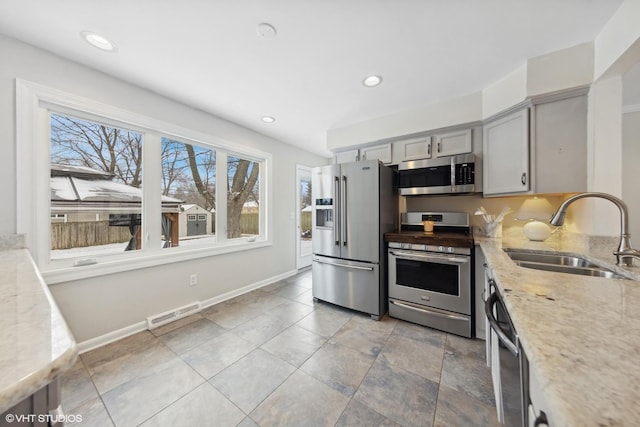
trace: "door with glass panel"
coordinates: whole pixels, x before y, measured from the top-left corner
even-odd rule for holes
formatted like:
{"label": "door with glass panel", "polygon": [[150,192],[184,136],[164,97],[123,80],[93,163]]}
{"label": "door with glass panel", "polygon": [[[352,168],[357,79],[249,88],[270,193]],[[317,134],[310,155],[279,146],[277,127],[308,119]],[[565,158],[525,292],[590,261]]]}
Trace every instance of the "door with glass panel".
{"label": "door with glass panel", "polygon": [[311,265],[312,257],[312,197],[311,168],[299,164],[296,169],[296,236],[297,269],[305,268]]}

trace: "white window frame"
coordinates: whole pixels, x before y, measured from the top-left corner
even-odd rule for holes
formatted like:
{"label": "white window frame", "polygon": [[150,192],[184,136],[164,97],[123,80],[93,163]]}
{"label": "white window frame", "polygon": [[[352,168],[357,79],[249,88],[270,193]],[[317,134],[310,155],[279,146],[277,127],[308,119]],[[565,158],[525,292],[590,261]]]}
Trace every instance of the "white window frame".
{"label": "white window frame", "polygon": [[[271,154],[153,118],[24,80],[16,79],[17,203],[17,232],[25,235],[26,244],[47,283],[52,284],[211,256],[219,254],[248,250],[272,245],[272,193]],[[101,257],[90,265],[74,266],[76,260],[50,260],[50,116],[51,112],[71,115],[143,133],[143,200],[142,204],[143,226],[143,250]],[[217,199],[224,202],[216,205],[216,243],[212,246],[161,248],[160,240],[161,232],[161,183],[160,140],[162,136],[216,150],[216,166],[226,181],[227,154],[260,162],[260,235],[236,239],[226,239],[226,185],[217,185]]]}

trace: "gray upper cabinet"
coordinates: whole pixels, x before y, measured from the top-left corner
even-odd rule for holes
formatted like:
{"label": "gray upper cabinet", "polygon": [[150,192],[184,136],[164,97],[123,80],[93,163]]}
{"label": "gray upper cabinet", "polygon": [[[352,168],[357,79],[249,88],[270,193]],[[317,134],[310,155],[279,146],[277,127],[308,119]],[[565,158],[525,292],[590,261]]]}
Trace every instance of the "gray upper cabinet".
{"label": "gray upper cabinet", "polygon": [[494,195],[520,193],[528,192],[530,188],[529,183],[529,109],[524,109],[483,125],[483,194],[488,195]]}
{"label": "gray upper cabinet", "polygon": [[350,150],[338,152],[334,154],[334,159],[333,163],[338,164],[354,162],[359,160],[359,150],[357,149]]}
{"label": "gray upper cabinet", "polygon": [[444,134],[435,135],[435,157],[441,157],[469,153],[472,151],[472,132],[470,128],[452,132]]}
{"label": "gray upper cabinet", "polygon": [[483,191],[485,196],[516,194],[544,194],[582,192],[587,190],[587,121],[588,101],[585,90],[566,95],[533,98],[530,108],[525,108],[487,123],[483,126]]}
{"label": "gray upper cabinet", "polygon": [[411,161],[415,160],[428,159],[432,157],[432,136],[424,136],[398,141],[393,143],[394,158],[399,159],[399,161]]}
{"label": "gray upper cabinet", "polygon": [[587,191],[587,96],[583,95],[535,105],[532,108],[532,140],[536,141],[532,148],[532,162],[535,166],[533,180],[533,190],[537,193],[566,193]]}
{"label": "gray upper cabinet", "polygon": [[334,164],[338,164],[349,163],[357,161],[372,160],[378,160],[385,164],[392,164],[392,147],[391,143],[379,145],[337,152],[334,155]]}
{"label": "gray upper cabinet", "polygon": [[396,162],[419,160],[463,154],[472,152],[472,129],[463,129],[455,131],[427,136],[417,137],[409,139],[397,141],[393,143],[393,151]]}
{"label": "gray upper cabinet", "polygon": [[374,146],[361,148],[360,151],[360,160],[378,160],[385,164],[392,164],[392,147],[391,143]]}

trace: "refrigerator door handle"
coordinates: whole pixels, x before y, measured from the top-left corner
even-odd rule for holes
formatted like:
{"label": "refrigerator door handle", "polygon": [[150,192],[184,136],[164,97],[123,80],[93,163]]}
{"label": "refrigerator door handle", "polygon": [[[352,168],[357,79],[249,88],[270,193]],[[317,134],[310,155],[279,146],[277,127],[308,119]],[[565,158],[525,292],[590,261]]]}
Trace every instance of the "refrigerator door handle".
{"label": "refrigerator door handle", "polygon": [[347,210],[347,177],[343,175],[342,197],[341,204],[343,208],[341,221],[342,225],[342,240],[343,246],[347,246],[347,232],[348,234],[347,226],[348,220],[347,222],[348,217]]}
{"label": "refrigerator door handle", "polygon": [[341,207],[340,198],[340,177],[334,175],[334,227],[333,225],[335,246],[340,246],[340,234],[341,220],[340,211]]}

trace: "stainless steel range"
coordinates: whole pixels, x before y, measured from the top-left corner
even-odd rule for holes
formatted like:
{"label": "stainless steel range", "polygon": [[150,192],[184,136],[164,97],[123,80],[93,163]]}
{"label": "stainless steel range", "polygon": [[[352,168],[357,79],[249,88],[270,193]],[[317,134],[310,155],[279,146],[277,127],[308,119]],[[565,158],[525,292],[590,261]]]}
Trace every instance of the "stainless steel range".
{"label": "stainless steel range", "polygon": [[[472,279],[473,263],[473,240],[470,231],[468,214],[459,212],[410,212],[402,214],[401,232],[384,235],[388,243],[389,305],[389,314],[394,317],[466,337],[472,337],[474,328],[472,307],[473,283]],[[434,221],[434,232],[423,232],[423,221]]]}

